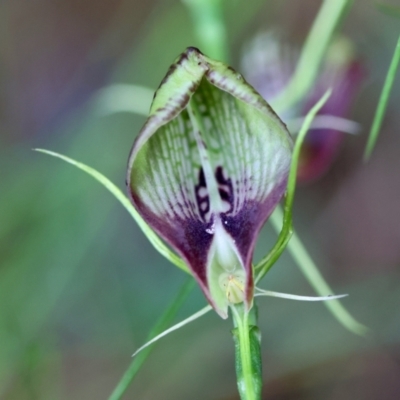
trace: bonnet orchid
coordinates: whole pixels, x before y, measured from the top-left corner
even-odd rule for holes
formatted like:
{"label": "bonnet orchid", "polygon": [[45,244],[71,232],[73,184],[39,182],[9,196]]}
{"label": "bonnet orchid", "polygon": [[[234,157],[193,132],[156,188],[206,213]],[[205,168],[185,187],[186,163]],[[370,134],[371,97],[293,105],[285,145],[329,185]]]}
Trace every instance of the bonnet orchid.
{"label": "bonnet orchid", "polygon": [[254,281],[252,265],[252,255],[256,239],[260,229],[285,192],[291,159],[292,141],[286,127],[262,97],[236,71],[222,63],[209,58],[191,46],[182,54],[170,68],[155,94],[148,118],[134,144],[130,154],[127,181],[129,194],[134,206],[144,219],[186,262],[212,307],[223,318],[227,318],[229,305],[243,303],[248,311],[252,306],[254,291]]}

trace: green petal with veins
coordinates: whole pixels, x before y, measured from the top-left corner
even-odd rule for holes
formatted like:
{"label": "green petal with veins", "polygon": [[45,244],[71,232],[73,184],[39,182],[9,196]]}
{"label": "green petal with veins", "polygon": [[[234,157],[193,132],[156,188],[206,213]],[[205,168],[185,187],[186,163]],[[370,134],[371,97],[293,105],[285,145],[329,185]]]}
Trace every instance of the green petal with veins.
{"label": "green petal with veins", "polygon": [[221,316],[226,317],[228,304],[243,300],[247,307],[251,307],[253,295],[253,280],[251,262],[255,240],[261,227],[285,191],[292,149],[292,142],[286,127],[259,94],[233,69],[220,62],[212,60],[194,48],[188,48],[170,68],[155,94],[148,118],[135,142],[131,152],[127,180],[130,196],[134,205],[144,218],[179,254],[187,263],[209,301]]}

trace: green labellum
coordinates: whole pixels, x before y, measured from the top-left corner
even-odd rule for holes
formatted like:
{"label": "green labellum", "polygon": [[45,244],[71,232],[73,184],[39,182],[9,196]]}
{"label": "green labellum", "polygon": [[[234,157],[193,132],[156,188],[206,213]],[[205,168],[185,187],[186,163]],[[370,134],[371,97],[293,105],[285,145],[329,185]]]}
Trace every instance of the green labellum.
{"label": "green labellum", "polygon": [[148,118],[133,146],[130,157],[127,180],[130,196],[134,205],[151,227],[157,231],[177,252],[187,263],[210,303],[224,319],[229,305],[242,302],[251,307],[253,295],[253,279],[251,262],[254,245],[260,229],[284,193],[290,164],[292,141],[285,126],[259,94],[233,69],[220,62],[209,59],[196,48],[188,48],[171,67],[155,94]]}

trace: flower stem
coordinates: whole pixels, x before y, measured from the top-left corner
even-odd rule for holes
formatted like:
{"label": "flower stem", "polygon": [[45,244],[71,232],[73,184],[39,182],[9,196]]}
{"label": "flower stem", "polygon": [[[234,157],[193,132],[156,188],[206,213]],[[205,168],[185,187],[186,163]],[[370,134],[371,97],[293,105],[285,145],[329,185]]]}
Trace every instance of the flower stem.
{"label": "flower stem", "polygon": [[259,329],[256,325],[256,312],[255,305],[250,311],[246,311],[243,304],[231,307],[235,327],[232,331],[233,338],[235,343],[235,354],[236,360],[235,362],[238,388],[240,394],[241,400],[261,400],[262,378],[262,369],[260,345],[261,343],[261,337]]}

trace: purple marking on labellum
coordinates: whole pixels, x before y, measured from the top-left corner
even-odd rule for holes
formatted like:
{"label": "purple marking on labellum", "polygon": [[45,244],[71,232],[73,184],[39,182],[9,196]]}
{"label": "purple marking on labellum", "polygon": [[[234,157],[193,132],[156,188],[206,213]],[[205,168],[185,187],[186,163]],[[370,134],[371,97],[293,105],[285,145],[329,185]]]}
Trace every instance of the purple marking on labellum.
{"label": "purple marking on labellum", "polygon": [[206,272],[208,254],[213,240],[213,235],[209,233],[212,229],[214,221],[205,222],[194,218],[184,219],[176,216],[172,219],[162,215],[158,216],[152,212],[134,191],[130,190],[129,192],[132,200],[138,210],[144,219],[169,245],[173,247],[189,266],[191,270],[198,280],[204,293],[211,303],[213,303],[208,290],[208,285]]}
{"label": "purple marking on labellum", "polygon": [[[203,221],[205,221],[207,213],[210,211],[210,201],[207,187],[203,168],[200,168],[199,173],[199,179],[198,177],[199,182],[195,187],[195,192],[199,213]],[[207,194],[203,195],[201,194],[201,190],[205,192]]]}
{"label": "purple marking on labellum", "polygon": [[215,177],[218,184],[220,197],[225,202],[229,203],[230,208],[225,212],[227,213],[231,212],[233,209],[233,203],[234,199],[232,182],[230,178],[225,178],[224,175],[222,166],[218,166],[216,169],[215,173]]}

